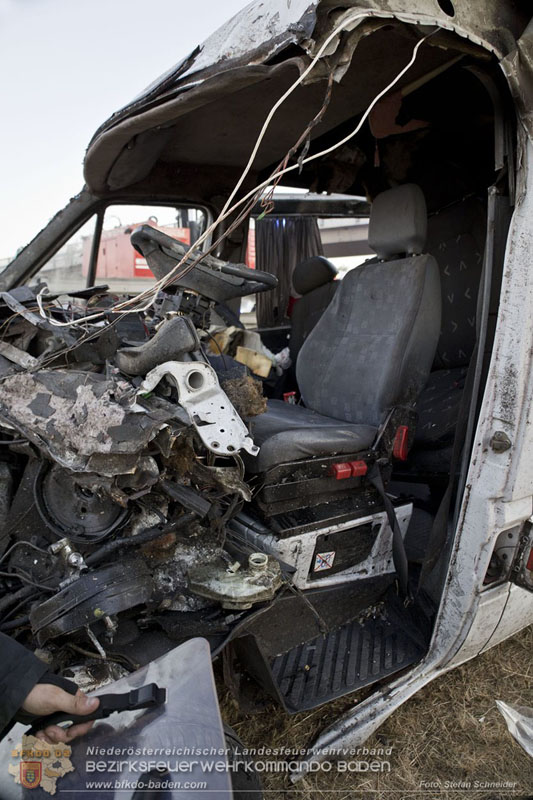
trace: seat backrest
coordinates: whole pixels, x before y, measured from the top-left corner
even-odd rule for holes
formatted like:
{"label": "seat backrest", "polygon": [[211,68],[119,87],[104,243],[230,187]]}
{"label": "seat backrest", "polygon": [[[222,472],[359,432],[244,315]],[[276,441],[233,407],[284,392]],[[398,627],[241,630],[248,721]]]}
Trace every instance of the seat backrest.
{"label": "seat backrest", "polygon": [[301,296],[294,305],[291,317],[291,331],[289,344],[291,360],[295,363],[299,352],[305,340],[320,318],[332,299],[338,284],[335,280],[338,271],[332,263],[322,256],[315,256],[298,263],[293,271],[292,281],[294,289]]}
{"label": "seat backrest", "polygon": [[468,365],[476,342],[477,295],[482,273],[486,230],[486,211],[482,203],[475,197],[469,197],[429,217],[426,250],[437,259],[441,275],[442,309],[441,331],[432,370],[460,368]]}
{"label": "seat backrest", "polygon": [[413,404],[428,378],[440,331],[441,311],[440,276],[434,257],[422,253],[426,236],[427,214],[423,193],[418,186],[408,184],[387,191],[376,197],[372,206],[369,228],[369,244],[378,257],[348,272],[340,283],[332,301],[302,346],[296,366],[297,379],[305,405],[319,413],[345,421],[378,426],[393,406]]}

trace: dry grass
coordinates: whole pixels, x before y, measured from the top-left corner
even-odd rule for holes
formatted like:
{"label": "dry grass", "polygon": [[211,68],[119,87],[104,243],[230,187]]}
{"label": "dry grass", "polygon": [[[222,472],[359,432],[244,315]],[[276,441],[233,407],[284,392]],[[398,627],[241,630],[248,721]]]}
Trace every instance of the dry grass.
{"label": "dry grass", "polygon": [[[340,773],[333,768],[331,773],[313,775],[292,786],[287,776],[272,774],[262,776],[266,799],[305,800],[362,798],[372,800],[431,799],[448,800],[498,800],[511,797],[530,800],[533,796],[533,762],[509,734],[504,721],[495,705],[495,699],[533,706],[533,628],[529,628],[485,654],[434,681],[394,713],[368,743],[367,747],[392,746],[389,774]],[[358,696],[352,695],[313,711],[289,717],[277,707],[271,706],[258,714],[241,714],[227,691],[222,690],[222,710],[224,719],[235,728],[248,747],[262,746],[304,748],[322,729],[354,704]],[[496,788],[489,791],[453,791],[446,787],[446,781],[515,782],[515,789],[505,791]],[[424,781],[441,783],[439,789],[421,788]]]}

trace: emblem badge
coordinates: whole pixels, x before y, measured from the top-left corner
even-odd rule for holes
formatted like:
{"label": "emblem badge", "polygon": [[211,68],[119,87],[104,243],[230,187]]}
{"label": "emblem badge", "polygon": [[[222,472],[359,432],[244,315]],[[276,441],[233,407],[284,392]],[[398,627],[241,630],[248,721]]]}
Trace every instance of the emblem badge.
{"label": "emblem badge", "polygon": [[20,764],[20,784],[26,788],[35,788],[40,785],[42,774],[42,762],[38,761],[22,761]]}

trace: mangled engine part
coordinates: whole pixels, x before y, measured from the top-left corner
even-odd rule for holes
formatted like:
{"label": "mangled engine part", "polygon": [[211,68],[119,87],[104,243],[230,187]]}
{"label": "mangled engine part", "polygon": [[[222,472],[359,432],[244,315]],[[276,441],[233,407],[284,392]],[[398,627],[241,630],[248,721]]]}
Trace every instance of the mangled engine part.
{"label": "mangled engine part", "polygon": [[72,545],[67,538],[63,538],[49,546],[49,550],[52,555],[59,554],[63,560],[67,568],[77,575],[88,568],[83,557],[82,554],[73,549]]}
{"label": "mangled engine part", "polygon": [[70,540],[84,544],[96,543],[105,538],[123,525],[129,515],[129,510],[118,504],[101,492],[93,491],[76,480],[74,474],[56,465],[50,466],[44,462],[40,467],[35,481],[34,490],[35,505],[45,525],[59,537],[68,536]]}
{"label": "mangled engine part", "polygon": [[143,344],[133,347],[120,348],[117,352],[114,360],[119,369],[129,375],[145,375],[160,364],[169,361],[179,360],[183,354],[199,350],[200,344],[194,327],[191,321],[186,317],[176,316],[163,322],[153,337]]}
{"label": "mangled engine part", "polygon": [[253,442],[245,425],[238,415],[225,393],[220,387],[216,374],[212,367],[203,362],[185,362],[169,361],[160,365],[148,373],[139,390],[139,395],[143,396],[153,391],[165,376],[177,387],[180,404],[186,411],[204,445],[215,454],[230,456],[243,449],[251,455],[257,455],[259,449]]}
{"label": "mangled engine part", "polygon": [[141,405],[136,401],[134,387],[122,380],[108,380],[102,375],[67,369],[43,370],[34,374],[20,373],[7,377],[0,384],[0,417],[60,465],[76,472],[94,472],[104,475],[130,474],[135,471],[142,451],[165,425],[184,416],[176,405],[161,402],[158,398],[149,398]]}
{"label": "mangled engine part", "polygon": [[[70,565],[69,559],[76,555],[76,572],[61,583],[58,592],[30,610],[29,618],[33,634],[41,646],[53,639],[84,629],[91,640],[95,641],[98,628],[93,631],[91,627],[100,622],[102,632],[115,631],[118,624],[117,615],[143,606],[149,609],[188,611],[216,602],[228,609],[249,609],[254,604],[271,600],[282,583],[281,571],[276,559],[260,553],[251,554],[247,567],[241,567],[237,561],[233,566],[227,567],[227,554],[215,547],[202,556],[197,545],[169,547],[163,536],[162,549],[139,552],[89,572],[93,555],[84,560],[72,550],[68,540],[62,540],[50,548]],[[110,542],[109,551],[113,548],[114,542]]]}
{"label": "mangled engine part", "polygon": [[[233,455],[244,449],[253,456],[260,450],[253,443],[246,427],[220,386],[215,371],[207,363],[168,361],[150,371],[138,391],[128,382],[117,377],[107,379],[104,375],[75,370],[59,369],[9,375],[0,384],[0,419],[19,432],[59,465],[74,472],[96,473],[101,476],[133,475],[141,470],[148,481],[152,472],[152,484],[158,480],[156,462],[147,463],[145,450],[161,431],[169,426],[180,429],[192,425],[206,448],[219,455]],[[178,390],[178,404],[152,393],[165,375]],[[132,488],[139,489],[134,480]]]}
{"label": "mangled engine part", "polygon": [[220,602],[223,607],[229,609],[250,609],[254,603],[270,601],[282,584],[282,576],[280,566],[276,559],[263,553],[252,553],[249,557],[247,567],[243,567],[237,562],[231,566],[221,560],[205,565],[194,568],[189,571],[189,590],[199,595]]}
{"label": "mangled engine part", "polygon": [[127,610],[147,602],[152,594],[152,586],[150,572],[142,560],[127,559],[93,572],[84,574],[52,597],[31,610],[30,619],[32,630],[41,645],[58,636],[69,633]]}
{"label": "mangled engine part", "polygon": [[[94,633],[89,627],[103,622],[106,636],[115,631],[118,624],[117,615],[137,607],[141,615],[148,609],[173,609],[175,597],[181,598],[186,591],[186,574],[189,564],[221,557],[222,552],[213,540],[206,542],[209,532],[197,525],[195,514],[183,514],[172,522],[147,528],[133,535],[112,539],[97,548],[83,548],[85,556],[75,552],[74,546],[65,538],[54,543],[47,550],[56,558],[52,569],[62,564],[60,576],[55,578],[58,591],[39,605],[34,605],[29,614],[32,632],[40,643],[84,628],[91,641],[98,629]],[[196,607],[204,607],[205,601],[200,599]],[[195,536],[200,536],[202,546],[195,542]],[[125,552],[125,556],[117,558],[119,552]],[[190,606],[195,607],[194,597]]]}
{"label": "mangled engine part", "polygon": [[[93,327],[90,340],[86,341],[87,329],[75,329],[75,327],[60,327],[31,310],[37,305],[36,293],[28,287],[22,286],[0,294],[0,319],[5,320],[7,309],[13,312],[12,321],[4,331],[4,339],[0,348],[0,375],[4,376],[16,372],[21,368],[31,370],[36,369],[45,363],[57,366],[67,363],[85,364],[86,368],[93,369],[95,365],[104,365],[115,353],[119,342],[115,326]],[[81,305],[76,304],[76,310],[83,316],[83,302],[93,294],[98,292],[98,286],[89,290],[71,293],[69,303],[63,307],[54,303],[54,296],[46,296],[46,302],[53,304],[54,312],[61,321],[72,320],[72,310],[71,301],[75,298],[81,299]]]}

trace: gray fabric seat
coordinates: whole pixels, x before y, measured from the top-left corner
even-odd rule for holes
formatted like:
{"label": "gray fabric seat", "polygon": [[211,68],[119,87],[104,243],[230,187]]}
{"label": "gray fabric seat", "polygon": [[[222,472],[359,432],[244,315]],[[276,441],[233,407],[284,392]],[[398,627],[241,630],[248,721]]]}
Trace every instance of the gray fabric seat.
{"label": "gray fabric seat", "polygon": [[338,271],[332,263],[322,256],[315,256],[301,262],[295,267],[292,278],[293,287],[301,296],[295,304],[291,317],[291,331],[289,344],[292,363],[296,362],[298,354],[306,338],[313,329],[332,299],[339,283],[335,281]]}
{"label": "gray fabric seat", "polygon": [[250,424],[252,437],[260,449],[259,455],[252,461],[249,457],[247,461],[255,472],[263,472],[278,464],[287,462],[315,457],[356,453],[371,446],[377,433],[377,428],[371,425],[351,424],[322,415],[302,406],[292,405],[279,400],[269,400],[267,412],[251,420]]}
{"label": "gray fabric seat", "polygon": [[486,227],[486,213],[483,204],[475,198],[468,198],[432,216],[428,221],[427,249],[436,256],[441,274],[442,296],[442,324],[433,369],[417,403],[419,418],[414,447],[410,459],[412,466],[419,471],[448,473],[451,458],[453,439],[468,366],[476,341],[477,295],[482,272]]}
{"label": "gray fabric seat", "polygon": [[271,402],[266,413],[253,419],[252,435],[261,448],[259,458],[245,462],[251,470],[259,472],[278,464],[302,458],[352,452],[369,447],[390,410],[397,406],[412,406],[427,380],[435,353],[440,327],[441,305],[439,272],[434,257],[421,254],[425,243],[427,218],[423,194],[417,185],[405,185],[380,194],[373,203],[369,229],[369,242],[378,257],[349,272],[339,284],[334,297],[303,344],[296,365],[296,374],[305,407]]}

